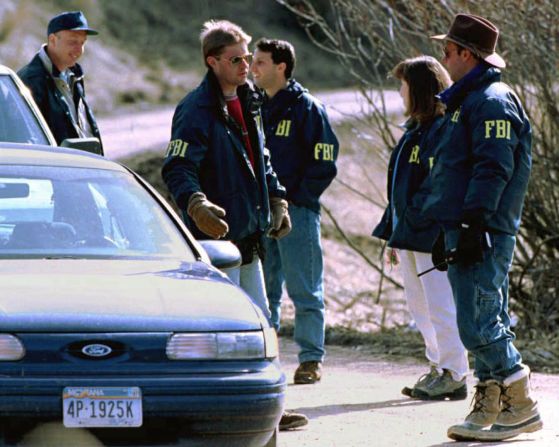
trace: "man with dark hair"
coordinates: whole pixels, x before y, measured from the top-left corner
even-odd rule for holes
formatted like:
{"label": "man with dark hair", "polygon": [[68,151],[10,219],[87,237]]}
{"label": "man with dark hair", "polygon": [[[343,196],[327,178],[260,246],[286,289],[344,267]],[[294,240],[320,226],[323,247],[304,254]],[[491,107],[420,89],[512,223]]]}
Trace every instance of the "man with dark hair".
{"label": "man with dark hair", "polygon": [[299,365],[294,376],[295,384],[313,384],[321,379],[324,350],[324,329],[323,264],[320,236],[320,197],[336,175],[336,160],[338,152],[338,141],[330,125],[324,106],[296,81],[292,77],[295,64],[295,50],[289,42],[278,40],[260,39],[256,44],[255,56],[251,69],[256,85],[266,92],[262,108],[267,147],[271,153],[271,161],[281,183],[286,187],[292,226],[291,233],[280,240],[272,234],[265,241],[266,258],[264,264],[264,273],[273,326],[279,329],[282,286],[285,281],[287,291],[295,306],[295,339],[300,348]]}
{"label": "man with dark hair", "polygon": [[[197,239],[214,238],[232,241],[240,250],[242,257],[242,267],[227,272],[231,279],[243,288],[265,315],[269,315],[261,262],[259,257],[262,253],[262,239],[266,231],[278,238],[284,237],[291,229],[284,189],[280,184],[271,166],[259,123],[260,113],[259,97],[247,82],[252,55],[247,51],[251,38],[240,27],[228,21],[206,21],[200,37],[204,62],[209,69],[202,83],[179,103],[173,118],[171,139],[162,170],[163,178],[183,216],[185,223]],[[304,415],[285,412],[280,422],[280,430],[306,425],[308,421]]]}
{"label": "man with dark hair", "polygon": [[19,70],[18,75],[31,91],[33,97],[59,145],[64,139],[96,137],[101,144],[100,133],[93,113],[86,99],[84,84],[84,73],[77,61],[82,56],[88,35],[97,35],[98,32],[90,28],[84,15],[81,11],[72,11],[59,14],[50,20],[47,30],[48,42],[44,44],[28,65]]}
{"label": "man with dark hair", "polygon": [[432,36],[445,42],[443,61],[455,83],[439,95],[447,109],[438,137],[437,158],[431,173],[432,193],[425,202],[424,210],[441,223],[444,232],[433,247],[434,265],[448,264],[448,274],[457,308],[457,322],[462,343],[474,355],[474,368],[478,381],[473,409],[464,422],[448,428],[448,437],[457,440],[498,441],[541,429],[542,423],[535,400],[531,394],[529,372],[513,342],[508,311],[508,272],[512,263],[514,248],[531,167],[531,127],[519,99],[508,86],[500,81],[500,69],[506,66],[505,62],[495,51],[499,30],[485,18],[467,14],[457,14],[447,35]]}

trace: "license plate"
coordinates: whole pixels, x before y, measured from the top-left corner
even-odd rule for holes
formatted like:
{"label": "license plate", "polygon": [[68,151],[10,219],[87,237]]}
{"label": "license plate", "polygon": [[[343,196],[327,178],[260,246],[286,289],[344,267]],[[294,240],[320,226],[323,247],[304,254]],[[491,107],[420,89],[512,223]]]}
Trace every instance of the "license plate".
{"label": "license plate", "polygon": [[65,427],[138,427],[142,425],[142,401],[140,388],[136,387],[66,387],[63,391],[63,422]]}

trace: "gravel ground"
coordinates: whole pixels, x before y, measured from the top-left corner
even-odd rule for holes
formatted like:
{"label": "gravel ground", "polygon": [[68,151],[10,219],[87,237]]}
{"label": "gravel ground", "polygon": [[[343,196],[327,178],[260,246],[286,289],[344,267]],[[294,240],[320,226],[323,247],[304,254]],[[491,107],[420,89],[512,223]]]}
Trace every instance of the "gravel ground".
{"label": "gravel ground", "polygon": [[290,383],[287,394],[287,408],[307,414],[311,422],[306,428],[280,433],[279,447],[418,447],[451,446],[462,447],[502,445],[549,447],[559,445],[559,375],[532,374],[532,384],[544,423],[544,429],[535,433],[522,435],[510,441],[501,443],[462,443],[451,441],[446,435],[447,426],[461,422],[468,413],[473,393],[473,378],[468,378],[469,394],[467,400],[457,401],[429,402],[412,400],[400,394],[402,387],[412,385],[420,375],[426,372],[428,366],[412,361],[388,361],[360,350],[343,347],[329,347],[322,381],[315,385],[293,385],[292,377],[297,364],[296,355],[297,347],[291,340],[281,338],[282,363]]}

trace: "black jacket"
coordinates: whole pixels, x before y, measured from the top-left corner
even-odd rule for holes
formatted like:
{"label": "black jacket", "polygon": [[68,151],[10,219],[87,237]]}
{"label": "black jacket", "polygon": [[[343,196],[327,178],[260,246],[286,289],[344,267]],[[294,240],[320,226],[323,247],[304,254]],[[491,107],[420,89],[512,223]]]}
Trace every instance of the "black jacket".
{"label": "black jacket", "polygon": [[[79,134],[72,119],[68,104],[56,86],[53,77],[44,66],[38,53],[29,63],[18,71],[18,75],[30,90],[35,101],[42,113],[58,144],[69,138],[78,138]],[[100,132],[95,118],[86,98],[85,93],[82,68],[78,63],[69,69],[75,74],[74,101],[76,105],[83,102],[88,120],[94,136],[101,142]]]}
{"label": "black jacket", "polygon": [[388,168],[387,189],[388,205],[380,222],[373,231],[372,235],[387,240],[390,247],[414,251],[429,253],[440,228],[434,219],[426,217],[422,211],[424,203],[430,192],[430,172],[435,162],[434,150],[436,145],[436,134],[444,118],[438,117],[432,122],[422,125],[418,125],[412,122],[406,124],[406,131],[392,152]]}
{"label": "black jacket", "polygon": [[260,103],[255,101],[255,93],[248,84],[239,87],[237,93],[241,102],[255,160],[255,169],[251,164],[243,142],[240,128],[229,114],[215,75],[210,69],[203,82],[183,99],[177,107],[173,118],[171,142],[168,147],[162,171],[163,178],[177,205],[183,212],[183,219],[196,238],[207,240],[208,236],[199,231],[186,212],[190,196],[196,192],[203,192],[211,202],[225,209],[226,213],[225,220],[230,227],[225,239],[237,242],[265,232],[270,222],[269,196],[285,197],[285,189],[279,183],[270,163],[268,151],[264,148],[262,131],[256,122],[260,117]]}
{"label": "black jacket", "polygon": [[438,221],[446,228],[455,228],[469,214],[481,213],[488,229],[514,235],[518,231],[531,168],[531,127],[519,99],[508,86],[500,81],[501,75],[498,69],[481,65],[441,94],[447,105],[447,110],[437,140],[437,162],[431,173],[432,193],[425,202],[424,212]]}
{"label": "black jacket", "polygon": [[335,164],[339,149],[338,141],[330,125],[324,106],[296,81],[291,79],[285,89],[280,90],[273,98],[264,100],[262,108],[267,147],[270,151],[272,165],[282,185],[287,189],[287,200],[298,206],[303,206],[316,212],[320,210],[319,198],[335,177],[337,172]]}

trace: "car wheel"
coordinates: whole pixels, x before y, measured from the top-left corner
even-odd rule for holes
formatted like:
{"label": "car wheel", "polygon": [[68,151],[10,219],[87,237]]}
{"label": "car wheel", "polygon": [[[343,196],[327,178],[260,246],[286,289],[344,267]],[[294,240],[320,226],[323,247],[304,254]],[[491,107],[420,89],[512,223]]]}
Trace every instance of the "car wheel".
{"label": "car wheel", "polygon": [[277,447],[278,430],[277,426],[272,436],[270,439],[263,447]]}

